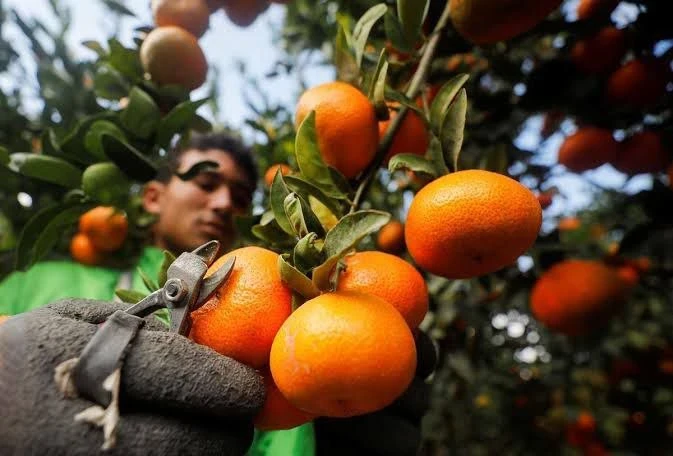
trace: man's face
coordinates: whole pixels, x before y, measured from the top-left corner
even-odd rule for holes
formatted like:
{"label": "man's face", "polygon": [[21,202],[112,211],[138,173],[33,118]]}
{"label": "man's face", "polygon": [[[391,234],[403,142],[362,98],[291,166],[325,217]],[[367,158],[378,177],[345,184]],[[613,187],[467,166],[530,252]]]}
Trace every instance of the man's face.
{"label": "man's face", "polygon": [[233,223],[233,215],[246,213],[250,207],[254,185],[248,181],[246,174],[235,162],[228,153],[216,149],[204,150],[188,150],[181,155],[178,172],[183,173],[199,162],[206,160],[218,163],[219,168],[202,172],[191,180],[183,181],[174,175],[168,183],[151,182],[146,188],[144,198],[145,210],[159,217],[154,227],[155,245],[160,248],[167,249],[177,254],[191,250],[211,240],[220,240],[223,249],[228,249],[236,238]]}

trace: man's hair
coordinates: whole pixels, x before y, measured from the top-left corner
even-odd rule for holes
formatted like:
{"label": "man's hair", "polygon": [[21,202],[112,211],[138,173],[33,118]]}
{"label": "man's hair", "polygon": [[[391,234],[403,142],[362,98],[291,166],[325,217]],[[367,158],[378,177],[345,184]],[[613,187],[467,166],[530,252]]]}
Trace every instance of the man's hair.
{"label": "man's hair", "polygon": [[155,180],[162,182],[168,182],[179,167],[181,157],[187,150],[194,150],[205,151],[211,149],[217,149],[229,155],[234,161],[245,173],[252,187],[256,186],[258,175],[257,167],[252,155],[252,151],[236,138],[226,133],[209,133],[205,134],[193,134],[187,142],[182,144],[178,144],[170,149],[156,175]]}

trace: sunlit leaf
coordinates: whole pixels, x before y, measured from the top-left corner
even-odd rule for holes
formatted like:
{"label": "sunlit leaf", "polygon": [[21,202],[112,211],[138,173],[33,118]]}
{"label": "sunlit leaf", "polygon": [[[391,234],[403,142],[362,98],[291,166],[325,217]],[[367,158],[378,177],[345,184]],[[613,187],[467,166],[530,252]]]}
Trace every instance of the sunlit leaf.
{"label": "sunlit leaf", "polygon": [[374,24],[387,12],[388,8],[383,2],[370,8],[363,14],[354,27],[353,36],[353,46],[355,51],[356,63],[359,68],[361,66],[363,54],[368,41],[369,35]]}
{"label": "sunlit leaf", "polygon": [[55,157],[31,153],[12,153],[8,165],[9,169],[22,175],[58,185],[64,187],[73,189],[81,186],[82,171],[67,161]]}
{"label": "sunlit leaf", "polygon": [[278,255],[278,265],[282,281],[292,289],[300,294],[305,298],[310,299],[319,295],[320,291],[307,276],[291,265],[285,260],[290,255]]}

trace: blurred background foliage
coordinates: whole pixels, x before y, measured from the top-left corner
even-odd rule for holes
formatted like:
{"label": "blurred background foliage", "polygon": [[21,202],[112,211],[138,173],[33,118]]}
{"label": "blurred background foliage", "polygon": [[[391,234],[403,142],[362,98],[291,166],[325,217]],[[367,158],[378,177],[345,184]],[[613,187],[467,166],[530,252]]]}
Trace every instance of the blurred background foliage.
{"label": "blurred background foliage", "polygon": [[[431,311],[423,325],[439,343],[441,358],[435,377],[431,409],[424,421],[424,455],[667,455],[673,453],[673,193],[666,169],[623,173],[610,164],[575,173],[557,161],[559,146],[583,126],[608,129],[619,142],[644,129],[658,133],[671,162],[673,89],[669,71],[673,48],[673,4],[668,0],[613,1],[593,16],[578,18],[578,0],[568,0],[534,29],[505,42],[476,47],[449,26],[441,38],[424,89],[426,100],[443,83],[459,73],[469,73],[467,123],[459,168],[485,168],[513,176],[540,195],[546,209],[543,229],[536,245],[512,267],[478,279],[450,281],[425,274],[431,293]],[[28,110],[18,85],[0,90],[0,152],[43,152],[48,142],[62,153],[83,121],[108,120],[125,129],[122,113],[132,87],[141,87],[165,114],[180,104],[190,113],[170,133],[225,127],[195,114],[201,102],[189,99],[189,94],[163,90],[146,81],[134,61],[137,49],[124,47],[112,38],[105,45],[87,44],[98,53],[98,60],[73,61],[63,38],[68,34],[69,14],[56,0],[49,2],[59,26],[55,29],[0,7],[0,37],[4,24],[14,22],[29,39],[37,70],[36,96],[41,100],[40,110]],[[536,320],[530,310],[530,291],[540,276],[556,263],[581,258],[621,265],[639,264],[634,287],[595,321],[590,332],[577,338],[554,332]],[[287,74],[301,75],[317,65],[334,66],[337,74],[348,75],[348,61],[341,58],[337,38],[340,23],[350,27],[376,2],[369,0],[293,0],[288,4],[285,21],[276,34],[285,59],[270,63],[268,79]],[[27,177],[0,166],[0,277],[13,268],[19,232],[37,211],[63,200],[70,189]],[[261,177],[272,164],[286,163],[295,169],[293,107],[275,103],[265,94],[264,81],[248,77],[242,64],[241,71],[248,81],[249,107],[256,114],[245,121],[253,132]],[[663,88],[650,103],[609,103],[605,92],[614,71],[622,64],[638,59],[655,60],[668,70]],[[383,20],[373,27],[363,66],[375,68],[381,48],[387,50],[390,89],[404,91],[420,57],[414,45],[392,39]],[[414,192],[424,185],[422,177],[403,171],[394,172],[380,171],[364,206],[386,210],[402,222]],[[21,82],[26,72],[9,42],[0,38],[0,73]],[[144,135],[125,131],[128,145],[159,161],[162,155],[158,130]],[[620,31],[617,44],[593,48],[578,56],[577,44],[612,26]],[[139,211],[133,216],[135,231],[119,257],[138,251],[149,223]],[[71,229],[57,238],[46,257],[65,257]],[[446,2],[431,0],[424,30],[428,34]],[[267,204],[268,188],[261,180],[255,203],[258,216]],[[619,54],[598,71],[591,65],[612,52]],[[119,3],[110,2],[110,15],[126,15]],[[135,207],[133,197],[137,184],[123,202],[128,211]],[[362,242],[360,249],[375,248],[375,236]],[[652,84],[628,92],[645,94]],[[139,41],[147,24],[139,24]],[[251,236],[243,236],[244,242],[258,242]]]}

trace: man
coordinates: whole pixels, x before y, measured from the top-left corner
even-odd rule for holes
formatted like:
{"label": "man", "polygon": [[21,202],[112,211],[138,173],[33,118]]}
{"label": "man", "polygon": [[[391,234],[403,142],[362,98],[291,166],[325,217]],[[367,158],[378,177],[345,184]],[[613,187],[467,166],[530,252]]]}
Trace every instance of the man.
{"label": "man", "polygon": [[[152,277],[156,277],[163,259],[162,249],[166,249],[177,255],[182,252],[191,250],[213,239],[219,240],[224,250],[229,249],[235,240],[234,215],[246,213],[250,208],[258,176],[255,164],[248,149],[232,138],[221,134],[194,136],[186,146],[172,151],[167,161],[167,166],[160,170],[155,180],[146,184],[143,195],[144,209],[157,218],[152,228],[152,246],[145,247],[136,265]],[[129,274],[122,271],[62,261],[39,263],[25,273],[16,272],[0,284],[0,314],[14,315],[40,307],[63,298],[77,297],[111,301],[115,291]],[[310,423],[290,430],[255,433],[255,438],[248,455],[311,456],[316,452],[313,425]],[[217,169],[208,168],[189,180],[182,180],[175,174],[185,172],[197,163],[206,160],[217,163]],[[326,436],[324,441],[337,440],[343,445],[341,434],[346,428],[342,419],[336,428],[327,421],[319,433]],[[135,267],[129,285],[123,287],[147,292]],[[325,449],[336,449],[336,444],[328,443]],[[355,451],[351,445],[348,450],[350,455]],[[413,446],[417,439],[414,435]]]}

